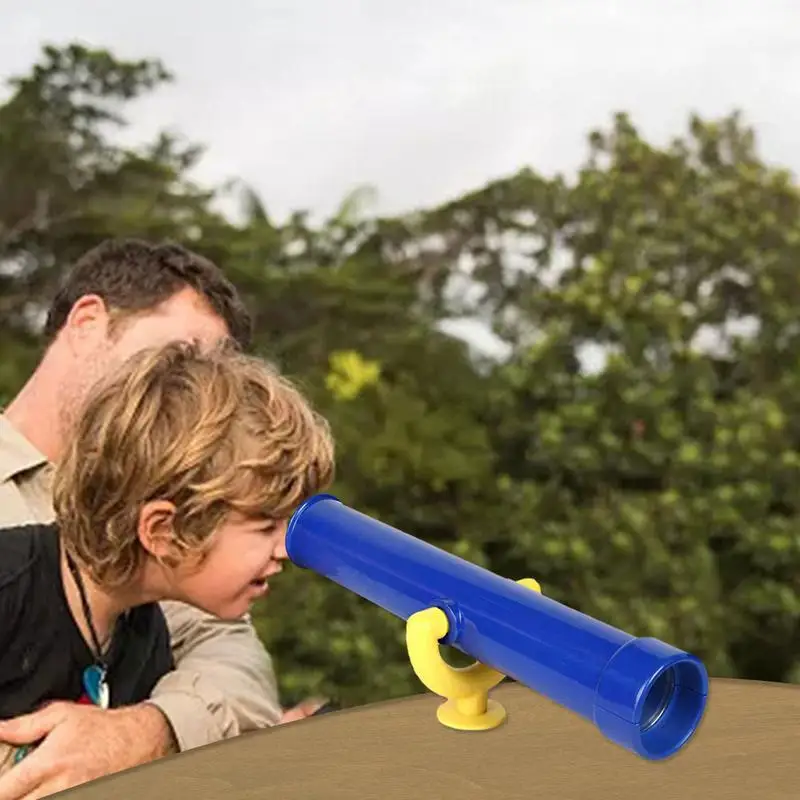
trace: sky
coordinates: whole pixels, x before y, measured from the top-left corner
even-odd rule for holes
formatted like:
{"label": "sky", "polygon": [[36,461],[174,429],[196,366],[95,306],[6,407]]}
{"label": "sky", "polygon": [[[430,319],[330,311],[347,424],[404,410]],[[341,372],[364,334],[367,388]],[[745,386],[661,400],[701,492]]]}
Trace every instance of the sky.
{"label": "sky", "polygon": [[332,211],[353,187],[367,183],[377,189],[376,211],[391,213],[440,202],[527,165],[545,173],[574,170],[585,154],[587,131],[607,124],[615,110],[628,110],[645,133],[660,141],[682,132],[691,111],[714,117],[741,108],[760,133],[764,155],[800,171],[800,154],[793,135],[800,129],[800,4],[791,0],[670,0],[428,0],[227,0],[143,0],[118,6],[99,1],[0,0],[0,78],[29,69],[43,42],[62,43],[78,39],[128,57],[159,56],[176,75],[176,84],[132,108],[127,140],[136,141],[167,127],[209,147],[198,176],[209,183],[239,177],[254,185],[278,220],[299,207],[320,215]]}
{"label": "sky", "polygon": [[712,118],[739,109],[758,130],[763,157],[800,172],[800,153],[795,136],[800,129],[800,4],[794,0],[489,0],[227,0],[142,0],[117,6],[102,1],[0,0],[0,78],[29,70],[43,43],[63,44],[77,39],[127,58],[159,57],[176,76],[176,84],[133,106],[125,139],[137,143],[165,128],[208,146],[197,179],[213,184],[239,177],[254,187],[277,222],[299,208],[318,216],[332,212],[357,185],[370,185],[377,191],[371,211],[391,214],[441,202],[526,166],[548,174],[576,169],[585,155],[588,131],[608,124],[614,111],[626,110],[644,133],[657,142],[683,133],[691,111]]}

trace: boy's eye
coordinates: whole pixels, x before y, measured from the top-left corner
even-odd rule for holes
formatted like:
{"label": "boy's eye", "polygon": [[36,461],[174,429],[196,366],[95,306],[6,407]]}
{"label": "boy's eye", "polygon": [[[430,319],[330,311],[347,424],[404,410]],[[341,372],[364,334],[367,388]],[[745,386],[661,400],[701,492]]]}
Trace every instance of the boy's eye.
{"label": "boy's eye", "polygon": [[276,523],[271,521],[266,523],[261,524],[258,528],[259,532],[266,534],[270,534],[274,532],[276,528]]}

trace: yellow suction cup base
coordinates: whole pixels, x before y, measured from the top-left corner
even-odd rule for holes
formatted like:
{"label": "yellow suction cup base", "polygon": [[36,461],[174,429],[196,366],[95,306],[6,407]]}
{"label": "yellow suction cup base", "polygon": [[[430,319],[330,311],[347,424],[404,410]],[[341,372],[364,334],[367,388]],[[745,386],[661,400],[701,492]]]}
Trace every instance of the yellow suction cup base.
{"label": "yellow suction cup base", "polygon": [[452,729],[466,731],[477,731],[494,729],[505,721],[507,714],[503,706],[489,698],[487,702],[486,711],[479,714],[466,714],[458,709],[456,701],[450,700],[440,705],[437,710],[437,718],[440,723]]}

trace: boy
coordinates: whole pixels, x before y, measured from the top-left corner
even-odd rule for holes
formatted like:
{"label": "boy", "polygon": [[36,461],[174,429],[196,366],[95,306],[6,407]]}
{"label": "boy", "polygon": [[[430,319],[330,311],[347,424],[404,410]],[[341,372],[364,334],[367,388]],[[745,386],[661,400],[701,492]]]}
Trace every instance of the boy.
{"label": "boy", "polygon": [[169,636],[158,602],[177,599],[225,620],[240,619],[268,589],[268,580],[283,568],[286,522],[299,503],[330,485],[334,469],[333,445],[328,426],[291,384],[260,361],[223,346],[205,353],[197,346],[177,343],[136,354],[98,386],[88,400],[57,468],[53,492],[56,524],[7,530],[0,537],[0,720],[18,716],[56,698],[116,707],[145,701],[156,682],[172,669]]}

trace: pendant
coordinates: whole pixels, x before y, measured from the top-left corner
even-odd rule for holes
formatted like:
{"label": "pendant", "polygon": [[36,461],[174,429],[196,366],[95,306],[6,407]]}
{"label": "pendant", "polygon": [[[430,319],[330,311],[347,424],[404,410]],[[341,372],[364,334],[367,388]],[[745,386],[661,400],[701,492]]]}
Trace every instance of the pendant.
{"label": "pendant", "polygon": [[104,669],[96,665],[92,665],[84,670],[83,677],[83,685],[87,695],[97,707],[108,709],[110,702],[110,693],[106,677],[106,673]]}
{"label": "pendant", "polygon": [[23,745],[18,747],[15,753],[13,761],[15,765],[22,761],[30,752],[34,749],[35,745]]}

